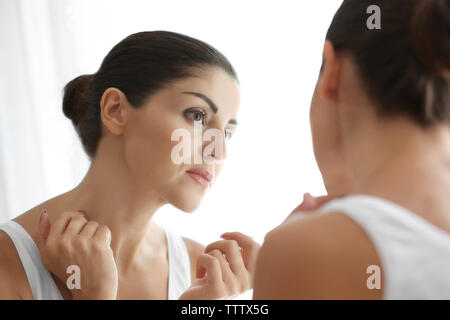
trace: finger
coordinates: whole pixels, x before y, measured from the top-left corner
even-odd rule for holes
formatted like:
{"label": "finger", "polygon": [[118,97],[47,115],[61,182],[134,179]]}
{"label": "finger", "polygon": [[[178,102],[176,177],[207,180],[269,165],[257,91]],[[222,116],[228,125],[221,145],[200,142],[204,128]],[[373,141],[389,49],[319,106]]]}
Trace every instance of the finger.
{"label": "finger", "polygon": [[227,260],[222,251],[218,250],[219,249],[215,249],[207,253],[215,258],[216,258],[219,263],[223,282],[224,282],[227,289],[228,294],[235,294],[235,293],[240,291],[238,279],[238,276],[235,275],[231,269],[230,265]]}
{"label": "finger", "polygon": [[336,195],[328,195],[317,197],[315,199],[315,204],[316,206],[315,210],[316,209],[320,207],[326,203],[332,200],[343,197],[346,195],[344,194],[340,194]]}
{"label": "finger", "polygon": [[291,218],[300,214],[313,212],[316,208],[316,201],[309,193],[305,193],[303,199],[302,203],[295,208],[287,217],[284,221],[285,222]]}
{"label": "finger", "polygon": [[303,200],[301,204],[296,207],[291,213],[290,215],[293,215],[300,212],[305,212],[312,211],[316,209],[317,209],[319,201],[317,200],[320,198],[316,198],[310,195],[309,193],[305,193],[303,196]]}
{"label": "finger", "polygon": [[79,234],[80,237],[83,237],[89,239],[93,237],[96,232],[99,225],[96,221],[92,221],[92,220],[86,223],[82,229]]}
{"label": "finger", "polygon": [[42,252],[42,250],[45,246],[50,231],[50,227],[51,227],[49,218],[47,213],[46,210],[43,210],[40,215],[40,219],[38,225],[38,230],[36,235],[37,241],[37,246],[40,252]]}
{"label": "finger", "polygon": [[246,271],[246,267],[244,263],[243,256],[241,250],[241,248],[236,240],[231,239],[229,240],[221,240],[210,244],[205,248],[205,252],[208,253],[214,250],[218,250],[226,255],[225,257],[229,264],[232,272],[237,275],[239,275]]}
{"label": "finger", "polygon": [[51,224],[52,226],[49,233],[47,241],[47,243],[56,243],[60,241],[61,237],[69,223],[72,217],[82,215],[82,213],[74,211],[67,211],[69,212],[64,212],[59,215]]}
{"label": "finger", "polygon": [[310,193],[305,193],[304,195],[303,202],[293,210],[285,220],[285,222],[291,218],[292,217],[302,213],[307,213],[312,212],[318,209],[323,205],[329,201],[345,196],[344,192],[343,194],[327,195],[318,197],[314,197],[309,194]]}
{"label": "finger", "polygon": [[242,251],[244,264],[248,271],[253,272],[255,262],[256,262],[258,252],[259,252],[260,245],[250,237],[240,232],[227,232],[221,235],[224,239],[231,239],[236,240],[240,247],[244,248]]}
{"label": "finger", "polygon": [[208,282],[212,283],[216,283],[223,282],[222,276],[221,269],[219,262],[216,258],[208,254],[200,254],[197,260],[196,267],[197,272],[196,273],[198,278],[202,278],[206,274]]}
{"label": "finger", "polygon": [[66,235],[74,236],[80,233],[80,232],[86,223],[87,223],[87,219],[82,216],[72,216],[63,234]]}
{"label": "finger", "polygon": [[340,198],[346,196],[346,193],[339,193],[331,195],[325,195],[317,197],[313,197],[308,192],[305,197],[309,199],[307,201],[313,200],[310,202],[312,205],[312,210],[314,210],[320,207],[326,203],[332,200]]}
{"label": "finger", "polygon": [[107,244],[109,247],[111,243],[111,232],[109,228],[105,225],[99,225],[93,237],[93,239],[97,239],[97,240]]}
{"label": "finger", "polygon": [[75,211],[67,211],[69,212],[64,212],[59,215],[52,224],[52,229],[49,236],[50,237],[51,237],[53,233],[55,235],[59,235],[63,234],[66,228],[70,222],[71,218],[77,216],[81,216],[84,214],[83,213]]}
{"label": "finger", "polygon": [[307,193],[306,192],[303,196],[303,200],[302,203],[293,211],[299,210],[306,211],[310,210],[314,210],[316,208],[317,202],[315,197],[311,196],[311,194]]}

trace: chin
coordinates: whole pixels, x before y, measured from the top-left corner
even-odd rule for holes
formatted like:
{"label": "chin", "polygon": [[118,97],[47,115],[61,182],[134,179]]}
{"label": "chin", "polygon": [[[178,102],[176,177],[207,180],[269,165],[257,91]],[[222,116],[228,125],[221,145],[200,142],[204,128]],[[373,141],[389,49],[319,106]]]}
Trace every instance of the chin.
{"label": "chin", "polygon": [[199,204],[189,204],[177,205],[173,204],[175,207],[184,212],[191,213],[195,211],[199,206]]}
{"label": "chin", "polygon": [[202,197],[196,196],[192,196],[192,195],[189,197],[185,197],[181,196],[176,198],[175,200],[170,202],[171,204],[180,210],[184,212],[191,213],[198,209],[201,203]]}
{"label": "chin", "polygon": [[196,182],[191,178],[186,176],[182,179],[172,184],[165,189],[165,197],[166,201],[178,209],[185,212],[189,213],[193,212],[198,209],[203,199],[207,192],[207,189],[203,188]]}

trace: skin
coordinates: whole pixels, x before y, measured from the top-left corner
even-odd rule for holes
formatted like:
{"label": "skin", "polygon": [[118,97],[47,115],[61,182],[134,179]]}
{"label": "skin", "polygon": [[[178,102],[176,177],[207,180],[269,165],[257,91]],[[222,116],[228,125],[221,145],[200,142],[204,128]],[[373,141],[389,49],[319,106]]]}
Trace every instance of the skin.
{"label": "skin", "polygon": [[[386,199],[404,207],[423,220],[450,234],[450,222],[448,192],[450,185],[450,130],[448,124],[437,125],[428,129],[423,129],[404,116],[377,117],[374,103],[366,94],[351,56],[334,50],[333,45],[327,41],[324,47],[325,64],[318,80],[312,100],[310,112],[314,151],[331,200],[338,194],[366,194]],[[333,212],[322,215],[314,215],[318,206],[302,204],[280,225],[267,234],[259,255],[255,272],[254,299],[383,299],[384,277],[383,266],[371,240],[362,228],[342,212]],[[378,265],[381,269],[381,289],[369,290],[365,284],[369,276],[365,269],[370,265]]]}
{"label": "skin", "polygon": [[[171,204],[182,211],[191,212],[198,207],[207,190],[187,174],[186,170],[196,167],[207,168],[216,180],[223,165],[219,163],[207,164],[175,164],[171,159],[171,150],[179,141],[170,141],[173,130],[182,128],[193,134],[194,120],[199,118],[199,109],[207,115],[204,130],[212,128],[232,133],[237,125],[232,123],[237,117],[240,99],[237,82],[219,67],[206,67],[193,70],[195,76],[175,81],[152,95],[143,108],[136,109],[131,106],[122,92],[115,88],[107,88],[100,101],[102,134],[97,153],[84,179],[73,189],[41,204],[14,219],[39,243],[38,223],[40,212],[47,209],[49,225],[54,225],[61,217],[61,213],[83,210],[85,219],[107,227],[111,235],[110,248],[114,256],[118,277],[117,299],[167,299],[168,289],[167,285],[168,275],[167,246],[164,231],[152,219],[159,208],[166,204]],[[195,282],[199,272],[206,280],[212,271],[226,273],[233,265],[218,264],[215,250],[225,250],[228,256],[233,255],[244,247],[252,251],[249,255],[254,256],[259,248],[246,235],[232,233],[218,243],[208,246],[207,252],[202,244],[190,239],[184,238],[191,260],[191,281]],[[22,265],[12,242],[4,233],[0,231],[0,297],[31,299],[31,294]],[[198,295],[192,298],[217,298],[210,295],[213,287],[215,294],[235,294],[237,289],[247,289],[251,276],[243,264],[241,255],[240,265],[230,276],[233,283],[239,283],[243,285],[231,288],[229,283],[208,281],[207,291],[203,285],[204,297]],[[65,300],[73,297],[63,281],[52,274]],[[204,99],[183,92],[196,92],[207,96],[218,108],[217,113],[213,112]],[[210,142],[204,142],[190,152],[200,154]],[[206,265],[198,262],[206,260],[205,256],[214,257],[213,263]],[[224,153],[218,161],[226,157],[226,147]],[[48,234],[48,225],[42,232]],[[211,268],[219,266],[224,267],[219,270]],[[254,266],[256,258],[249,263]],[[196,113],[186,112],[196,109]]]}

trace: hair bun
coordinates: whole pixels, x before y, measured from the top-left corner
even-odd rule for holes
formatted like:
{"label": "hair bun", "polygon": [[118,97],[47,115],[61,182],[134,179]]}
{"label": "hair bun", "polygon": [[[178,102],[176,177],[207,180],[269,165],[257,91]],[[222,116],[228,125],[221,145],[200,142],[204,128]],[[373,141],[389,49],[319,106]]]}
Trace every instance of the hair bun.
{"label": "hair bun", "polygon": [[450,0],[420,0],[417,5],[413,16],[411,29],[412,35],[412,40],[416,56],[429,72],[440,74],[448,74],[450,67]]}
{"label": "hair bun", "polygon": [[94,75],[92,74],[79,76],[67,83],[64,88],[63,107],[63,112],[66,117],[72,120],[74,126],[78,126],[79,123],[86,109],[86,98],[85,94],[88,87]]}

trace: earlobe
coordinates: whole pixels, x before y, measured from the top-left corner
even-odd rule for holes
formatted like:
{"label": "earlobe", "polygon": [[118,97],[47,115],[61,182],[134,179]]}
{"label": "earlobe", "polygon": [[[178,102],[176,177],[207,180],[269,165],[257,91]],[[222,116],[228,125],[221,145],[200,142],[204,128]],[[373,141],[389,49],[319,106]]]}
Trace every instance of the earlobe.
{"label": "earlobe", "polygon": [[340,69],[340,62],[337,57],[336,52],[332,43],[327,40],[324,45],[323,55],[324,59],[321,78],[319,82],[319,92],[323,99],[335,101],[337,98],[338,87],[339,83]]}
{"label": "earlobe", "polygon": [[125,113],[126,111],[124,107],[123,100],[124,95],[119,89],[113,88],[108,88],[103,94],[100,102],[101,114],[101,119],[104,125],[108,128],[110,132],[116,135],[120,135],[123,131],[125,123]]}

